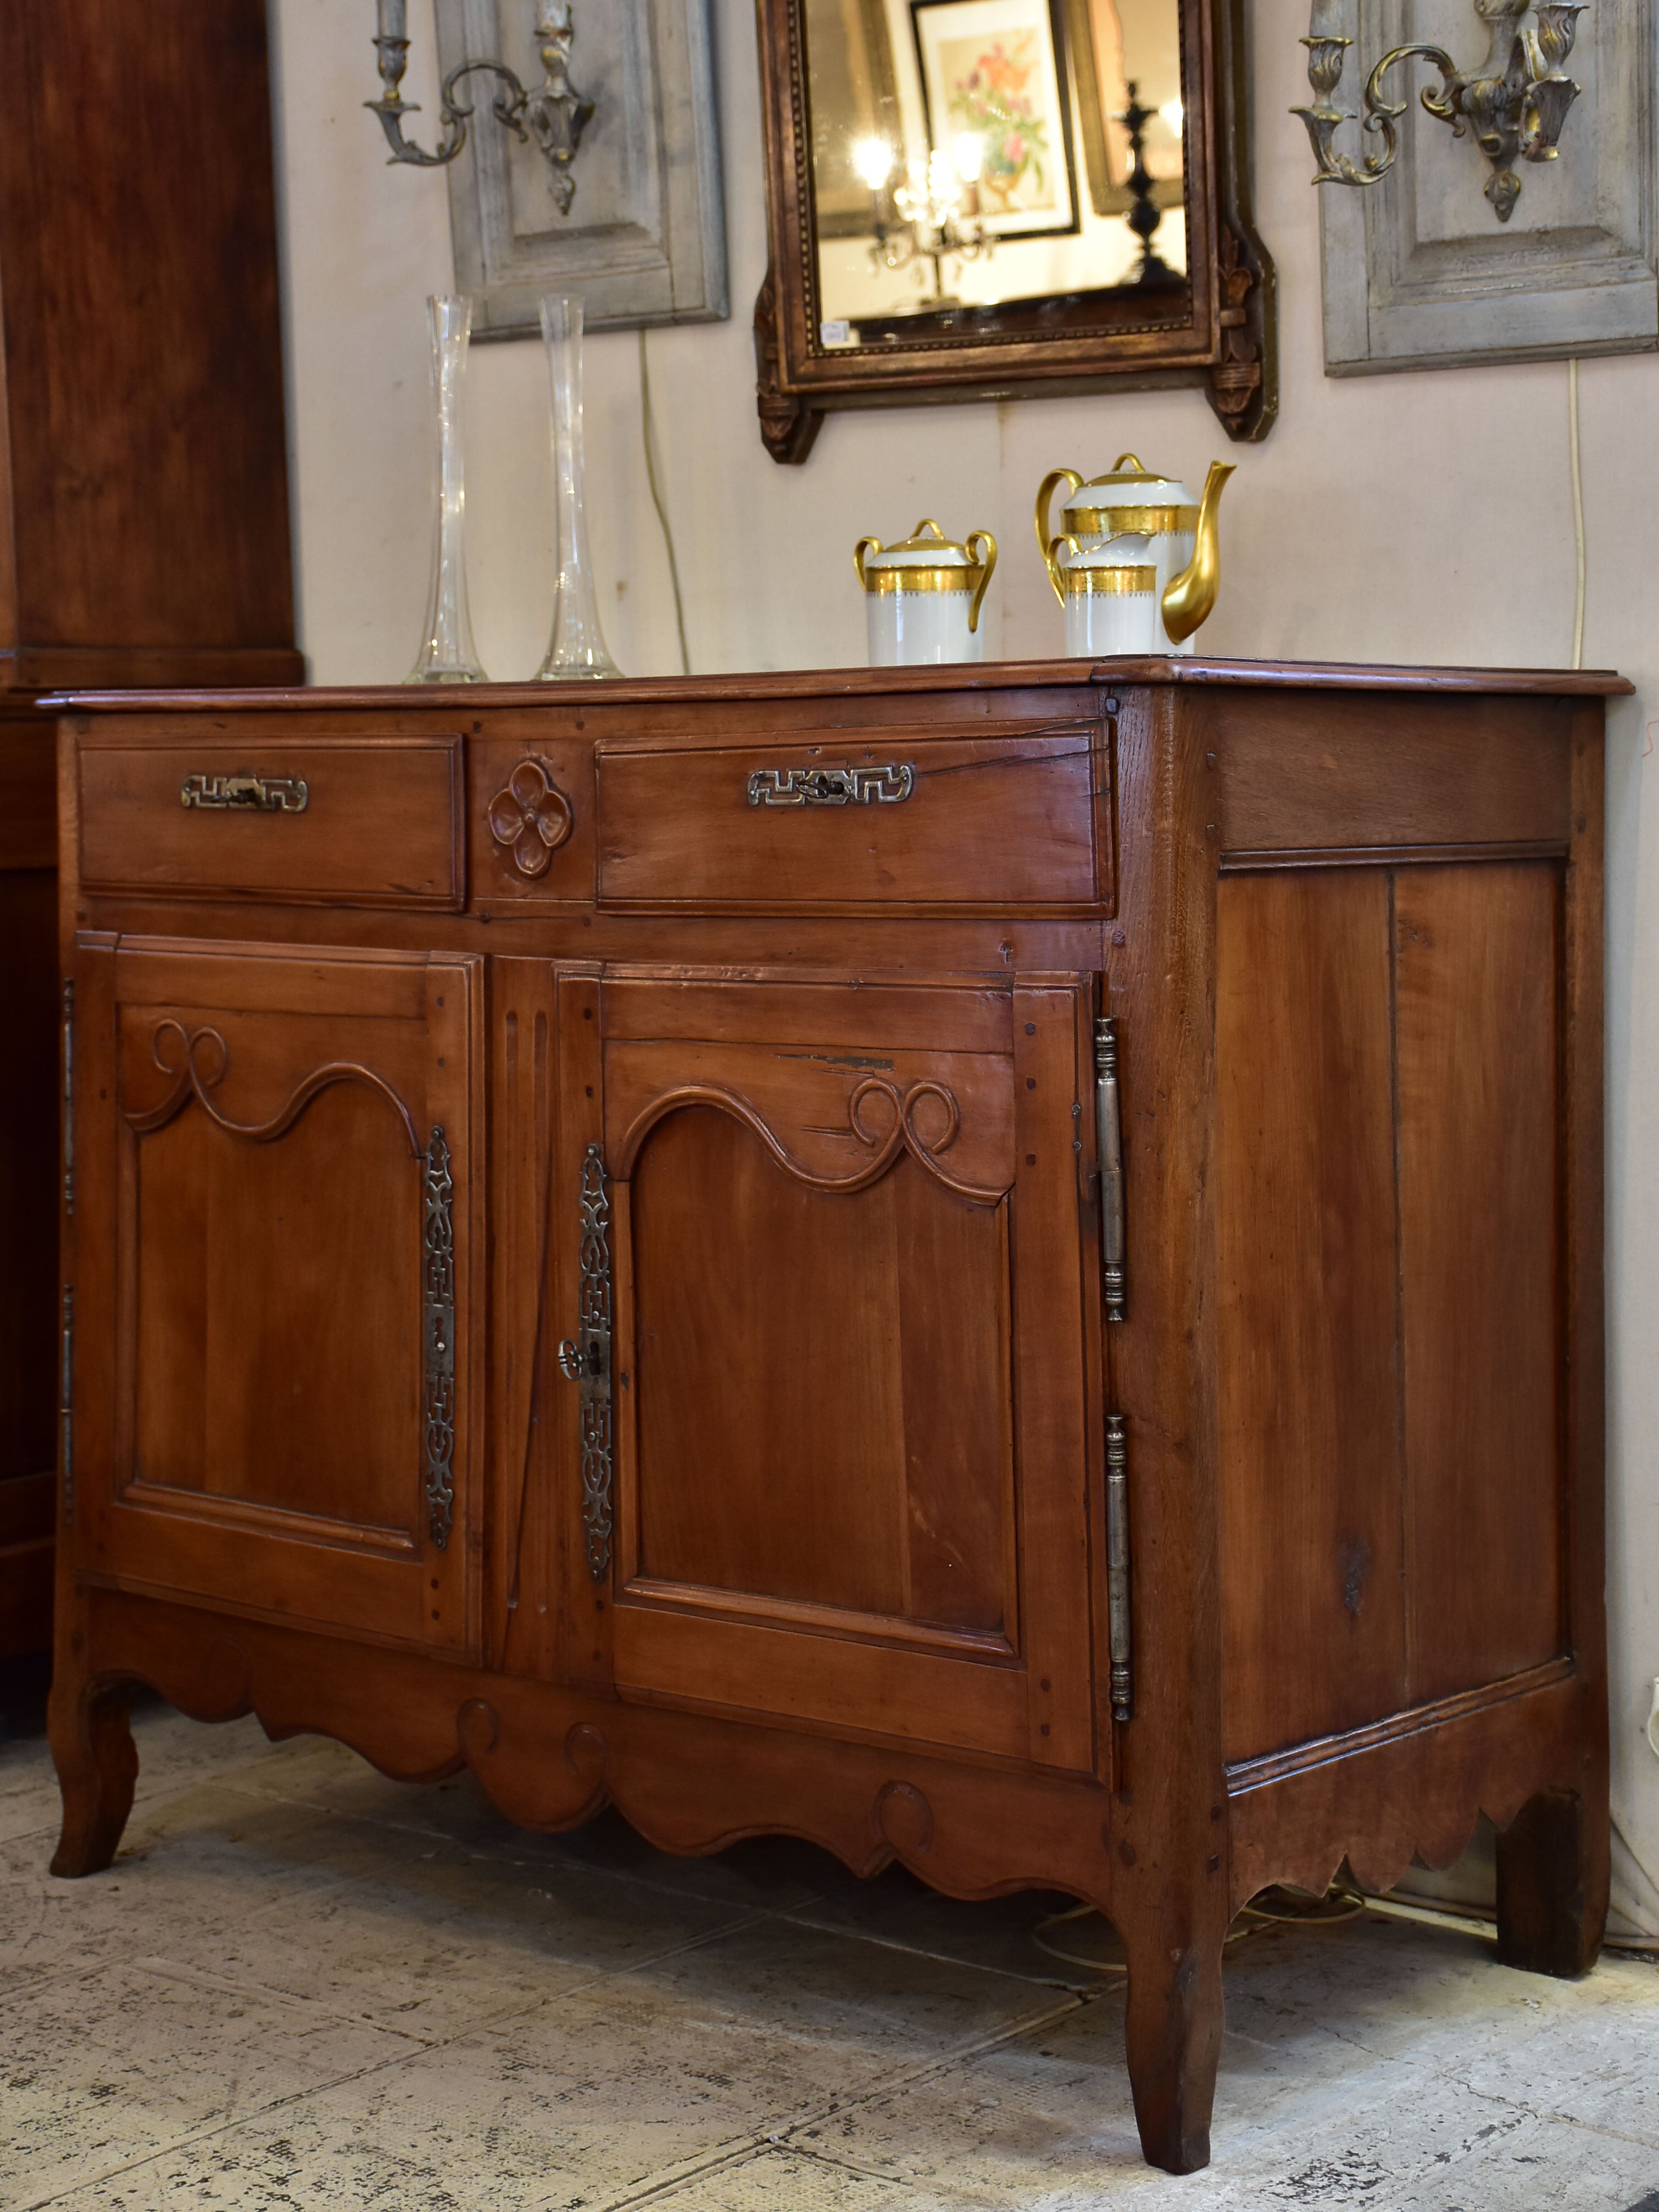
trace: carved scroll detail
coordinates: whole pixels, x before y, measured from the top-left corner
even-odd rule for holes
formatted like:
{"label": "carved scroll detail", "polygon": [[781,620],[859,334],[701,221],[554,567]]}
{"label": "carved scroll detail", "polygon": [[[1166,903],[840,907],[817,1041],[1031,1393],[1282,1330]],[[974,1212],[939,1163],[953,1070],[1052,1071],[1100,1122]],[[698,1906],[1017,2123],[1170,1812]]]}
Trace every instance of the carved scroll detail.
{"label": "carved scroll detail", "polygon": [[[271,1141],[285,1133],[315,1096],[337,1083],[359,1082],[377,1091],[389,1102],[404,1126],[413,1158],[422,1155],[412,1116],[397,1092],[375,1072],[358,1063],[331,1062],[306,1076],[277,1114],[264,1123],[240,1123],[224,1115],[210,1096],[224,1080],[230,1059],[224,1035],[210,1024],[188,1033],[179,1020],[168,1016],[158,1024],[152,1038],[152,1057],[156,1066],[175,1078],[173,1088],[157,1106],[136,1114],[122,1110],[129,1125],[140,1134],[150,1133],[167,1125],[193,1097],[217,1127],[254,1143]],[[179,1065],[171,1056],[174,1039],[183,1056]]]}
{"label": "carved scroll detail", "polygon": [[[817,1176],[787,1148],[753,1107],[735,1094],[716,1085],[690,1084],[662,1094],[642,1111],[628,1131],[620,1149],[618,1173],[629,1175],[646,1137],[659,1122],[680,1109],[702,1105],[726,1112],[753,1131],[784,1171],[808,1188],[828,1193],[852,1194],[878,1182],[905,1151],[951,1193],[980,1204],[995,1205],[1008,1188],[986,1188],[954,1178],[938,1157],[948,1150],[961,1129],[960,1109],[950,1089],[927,1078],[902,1091],[896,1084],[870,1076],[855,1085],[847,1102],[849,1132],[872,1154],[865,1164],[846,1177]],[[930,1139],[918,1126],[917,1110],[930,1099],[944,1110],[944,1129]],[[878,1097],[891,1109],[893,1119],[885,1131],[866,1126],[866,1109]]]}

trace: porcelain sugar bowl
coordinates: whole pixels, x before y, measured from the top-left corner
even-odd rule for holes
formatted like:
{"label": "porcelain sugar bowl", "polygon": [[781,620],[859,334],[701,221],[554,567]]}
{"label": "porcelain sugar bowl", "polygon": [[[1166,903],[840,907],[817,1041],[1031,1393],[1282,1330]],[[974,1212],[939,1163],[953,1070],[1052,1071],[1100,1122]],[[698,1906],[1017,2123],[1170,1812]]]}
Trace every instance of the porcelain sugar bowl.
{"label": "porcelain sugar bowl", "polygon": [[1167,652],[1159,620],[1158,574],[1153,542],[1145,535],[1124,534],[1102,546],[1086,545],[1073,537],[1060,537],[1051,544],[1050,576],[1064,611],[1066,653],[1069,656],[1151,655]]}
{"label": "porcelain sugar bowl", "polygon": [[936,520],[921,521],[909,538],[887,546],[874,538],[861,538],[854,553],[854,567],[866,596],[869,664],[874,667],[981,660],[984,635],[980,625],[981,608],[997,561],[996,540],[988,531],[972,531],[964,544],[947,540]]}
{"label": "porcelain sugar bowl", "polygon": [[[1039,545],[1047,562],[1056,538],[1075,538],[1081,546],[1100,548],[1114,538],[1131,532],[1149,538],[1154,550],[1158,595],[1167,617],[1170,611],[1167,596],[1172,585],[1192,577],[1202,520],[1208,525],[1207,568],[1214,573],[1214,508],[1231,467],[1212,465],[1201,501],[1195,500],[1185,483],[1147,471],[1133,453],[1123,453],[1108,473],[1087,482],[1070,468],[1053,471],[1043,480],[1037,495],[1035,520]],[[1213,604],[1213,587],[1197,620],[1183,627],[1180,618],[1168,621],[1154,650],[1191,653],[1192,637]],[[1063,483],[1068,490],[1058,530],[1054,529],[1050,513],[1055,491]]]}

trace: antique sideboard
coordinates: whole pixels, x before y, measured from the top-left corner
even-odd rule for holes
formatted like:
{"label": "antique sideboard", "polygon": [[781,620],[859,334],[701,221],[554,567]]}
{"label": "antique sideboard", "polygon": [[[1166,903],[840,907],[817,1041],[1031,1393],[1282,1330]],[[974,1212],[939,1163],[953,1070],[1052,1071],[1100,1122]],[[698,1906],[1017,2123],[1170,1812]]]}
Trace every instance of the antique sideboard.
{"label": "antique sideboard", "polygon": [[1413,1857],[1449,1863],[1484,1811],[1500,1829],[1498,1952],[1512,1964],[1571,1976],[1595,1957],[1608,1883],[1602,1547],[1601,901],[1603,701],[1614,676],[1218,663],[1192,659],[475,690],[105,695],[59,702],[66,1072],[59,1574],[52,1741],[65,1803],[58,1873],[101,1869],[116,1850],[135,1780],[125,1693],[146,1682],[191,1714],[327,1731],[408,1778],[469,1767],[514,1820],[564,1828],[611,1802],[659,1845],[697,1853],[760,1830],[811,1837],[866,1873],[894,1859],[961,1897],[1046,1885],[1098,1904],[1127,1947],[1128,2064],[1147,2158],[1176,2172],[1206,2162],[1230,1918],[1269,1882],[1392,1884]]}

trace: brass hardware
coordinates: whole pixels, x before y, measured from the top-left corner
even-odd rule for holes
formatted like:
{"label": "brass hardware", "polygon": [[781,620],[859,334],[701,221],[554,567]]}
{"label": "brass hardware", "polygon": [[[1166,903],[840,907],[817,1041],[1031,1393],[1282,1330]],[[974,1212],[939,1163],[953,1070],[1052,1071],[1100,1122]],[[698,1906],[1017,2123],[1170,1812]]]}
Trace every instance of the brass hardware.
{"label": "brass hardware", "polygon": [[363,105],[379,117],[391,151],[391,163],[434,167],[453,161],[464,149],[474,109],[456,97],[459,82],[471,73],[492,74],[503,86],[490,106],[494,119],[527,144],[533,138],[550,167],[554,198],[562,216],[569,212],[576,187],[571,168],[596,105],[570,84],[569,71],[574,29],[572,0],[538,0],[534,32],[544,76],[538,85],[527,88],[508,66],[495,59],[465,62],[444,76],[439,99],[444,134],[435,150],[429,153],[404,136],[403,118],[418,108],[402,100],[399,90],[408,59],[407,0],[378,0],[376,50],[383,95]]}
{"label": "brass hardware", "polygon": [[1107,1538],[1109,1693],[1113,1720],[1126,1723],[1133,1717],[1133,1704],[1127,1438],[1127,1419],[1120,1414],[1108,1415],[1106,1427]]}
{"label": "brass hardware", "polygon": [[1127,1320],[1127,1288],[1125,1259],[1125,1200],[1115,1017],[1103,1016],[1095,1021],[1095,1045],[1097,1169],[1099,1180],[1103,1299],[1107,1321],[1115,1322]]}
{"label": "brass hardware", "polygon": [[73,981],[65,981],[63,988],[63,1018],[64,1084],[63,1091],[64,1133],[63,1141],[64,1200],[66,1216],[72,1218],[74,1209],[73,1138]]}
{"label": "brass hardware", "polygon": [[557,1356],[562,1374],[580,1387],[582,1417],[583,1517],[588,1569],[594,1583],[602,1582],[609,1570],[612,1528],[611,1261],[609,1243],[610,1206],[600,1147],[590,1143],[584,1158],[580,1183],[580,1306],[576,1335],[560,1343]]}
{"label": "brass hardware", "polygon": [[63,1292],[59,1413],[60,1419],[63,1511],[66,1521],[73,1521],[75,1503],[75,1477],[73,1451],[73,1370],[74,1292],[72,1285],[65,1285]]}
{"label": "brass hardware", "polygon": [[424,1247],[425,1492],[432,1542],[441,1550],[447,1547],[453,1525],[455,1404],[455,1304],[451,1155],[441,1125],[434,1125],[424,1161]]}
{"label": "brass hardware", "polygon": [[753,771],[748,780],[747,799],[750,806],[839,806],[851,804],[900,803],[911,797],[914,787],[914,769],[908,763],[887,763],[877,768],[768,769]]}
{"label": "brass hardware", "polygon": [[[1555,160],[1566,115],[1583,88],[1561,70],[1574,45],[1577,21],[1589,0],[1474,0],[1490,33],[1489,52],[1480,71],[1465,75],[1441,46],[1418,43],[1399,46],[1383,55],[1368,74],[1362,98],[1364,131],[1382,137],[1382,149],[1366,154],[1362,167],[1332,149],[1336,131],[1352,115],[1334,105],[1351,39],[1333,34],[1330,0],[1314,0],[1310,36],[1303,38],[1314,102],[1291,111],[1303,118],[1316,159],[1316,185],[1334,181],[1360,187],[1376,184],[1394,166],[1399,149],[1398,122],[1407,111],[1409,98],[1394,103],[1383,97],[1382,81],[1389,70],[1413,58],[1425,58],[1441,73],[1442,85],[1425,88],[1419,96],[1425,112],[1449,125],[1456,137],[1472,134],[1492,170],[1484,190],[1499,222],[1508,222],[1522,187],[1510,165],[1517,155],[1534,163]],[[1520,21],[1530,11],[1537,16],[1537,28],[1522,31]]]}
{"label": "brass hardware", "polygon": [[307,810],[309,799],[308,785],[301,778],[263,778],[245,772],[228,775],[189,775],[183,780],[180,796],[185,809],[251,811],[300,814]]}
{"label": "brass hardware", "polygon": [[526,758],[516,764],[505,786],[490,801],[485,815],[492,839],[503,858],[509,859],[519,873],[532,880],[546,872],[554,852],[569,838],[574,826],[574,810],[540,761]]}
{"label": "brass hardware", "polygon": [[1163,625],[1170,641],[1177,646],[1197,631],[1213,609],[1219,585],[1219,557],[1215,515],[1224,484],[1234,471],[1232,465],[1211,464],[1198,511],[1194,555],[1188,567],[1166,586],[1162,600]]}

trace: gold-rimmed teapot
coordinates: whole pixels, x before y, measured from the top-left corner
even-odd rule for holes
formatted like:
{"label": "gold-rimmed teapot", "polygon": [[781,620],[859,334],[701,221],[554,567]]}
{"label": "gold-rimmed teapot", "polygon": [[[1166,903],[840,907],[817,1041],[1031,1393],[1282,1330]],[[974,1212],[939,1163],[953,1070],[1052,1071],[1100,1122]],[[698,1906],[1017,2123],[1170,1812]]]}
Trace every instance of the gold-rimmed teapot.
{"label": "gold-rimmed teapot", "polygon": [[[1114,538],[1133,534],[1148,540],[1155,570],[1160,627],[1175,653],[1190,653],[1194,635],[1214,607],[1219,577],[1216,511],[1232,465],[1212,464],[1202,495],[1195,502],[1185,484],[1147,470],[1133,453],[1121,454],[1108,473],[1087,482],[1073,469],[1055,470],[1046,476],[1037,495],[1035,520],[1038,542],[1057,599],[1066,605],[1057,550],[1068,541],[1085,550],[1101,550]],[[1055,490],[1063,483],[1068,489],[1059,530],[1054,530],[1050,512]]]}
{"label": "gold-rimmed teapot", "polygon": [[936,520],[924,519],[908,538],[886,545],[872,536],[860,539],[853,555],[855,571],[865,592],[869,664],[873,666],[933,664],[983,659],[983,635],[979,617],[997,558],[996,539],[988,530],[970,531],[964,544],[947,539]]}

